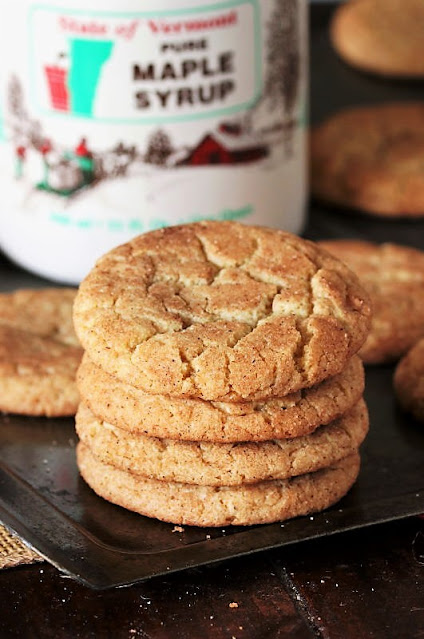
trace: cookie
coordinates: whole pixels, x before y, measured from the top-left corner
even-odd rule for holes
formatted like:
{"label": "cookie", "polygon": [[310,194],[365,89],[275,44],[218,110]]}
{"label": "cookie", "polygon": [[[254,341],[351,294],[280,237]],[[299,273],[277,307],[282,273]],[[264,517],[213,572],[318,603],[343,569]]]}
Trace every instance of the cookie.
{"label": "cookie", "polygon": [[394,378],[394,387],[396,395],[401,405],[405,411],[412,413],[415,418],[420,421],[424,421],[424,339],[420,339],[401,360],[396,367]]}
{"label": "cookie", "polygon": [[353,208],[377,215],[393,217],[414,217],[424,215],[424,174],[422,170],[422,159],[424,152],[424,103],[408,103],[404,102],[351,108],[333,115],[313,130],[311,136],[311,190],[315,197],[334,204]]}
{"label": "cookie", "polygon": [[424,7],[421,0],[353,0],[338,7],[333,16],[330,27],[330,35],[333,46],[344,61],[364,71],[386,76],[403,77],[424,77],[424,43],[423,39],[424,23]]}
{"label": "cookie", "polygon": [[302,390],[282,398],[270,399],[262,402],[223,403],[192,399],[184,399],[148,394],[118,380],[93,364],[85,353],[78,372],[77,381],[81,395],[96,416],[127,431],[137,434],[181,440],[212,442],[264,441],[272,439],[297,437],[310,433],[320,425],[329,423],[349,410],[359,401],[364,389],[364,375],[363,366],[359,357],[353,356],[343,371],[336,376],[322,382],[317,386]]}
{"label": "cookie", "polygon": [[45,288],[43,289],[22,289],[9,293],[0,293],[0,324],[9,325],[18,329],[25,330],[40,336],[52,338],[70,345],[78,346],[78,341],[73,326],[72,309],[77,289],[65,288]]}
{"label": "cookie", "polygon": [[370,313],[368,297],[353,273],[338,261],[324,253],[312,243],[282,231],[227,222],[200,222],[153,231],[140,236],[106,254],[82,282],[74,306],[74,321],[77,334],[92,361],[114,376],[149,393],[221,401],[253,401],[284,395],[319,382],[341,371],[350,357],[359,349],[367,335]]}
{"label": "cookie", "polygon": [[327,425],[318,428],[312,435],[291,439],[231,444],[178,441],[130,434],[105,422],[99,421],[85,404],[80,405],[76,418],[76,430],[81,441],[89,448],[99,461],[139,476],[163,481],[212,486],[227,486],[256,483],[267,480],[283,479],[316,471],[329,466],[357,451],[368,431],[368,415],[365,403],[362,399],[349,413]]}
{"label": "cookie", "polygon": [[348,264],[357,274],[370,296],[373,308],[373,313],[370,332],[366,342],[360,352],[364,362],[374,364],[395,361],[407,351],[420,337],[424,336],[424,252],[413,248],[388,243],[379,245],[369,242],[354,240],[334,240],[332,241],[320,242],[320,246]]}
{"label": "cookie", "polygon": [[82,477],[97,494],[109,501],[140,514],[177,524],[202,526],[248,525],[274,522],[323,510],[340,500],[348,491],[356,480],[359,471],[360,461],[359,455],[355,453],[326,469],[294,478],[233,487],[199,486],[175,482],[166,482],[143,478],[103,463],[96,458],[87,446],[79,442],[77,449],[77,462]]}
{"label": "cookie", "polygon": [[0,411],[37,416],[65,416],[75,414],[78,406],[79,396],[75,380],[82,353],[79,347],[68,345],[54,339],[37,335],[5,325],[0,325]]}

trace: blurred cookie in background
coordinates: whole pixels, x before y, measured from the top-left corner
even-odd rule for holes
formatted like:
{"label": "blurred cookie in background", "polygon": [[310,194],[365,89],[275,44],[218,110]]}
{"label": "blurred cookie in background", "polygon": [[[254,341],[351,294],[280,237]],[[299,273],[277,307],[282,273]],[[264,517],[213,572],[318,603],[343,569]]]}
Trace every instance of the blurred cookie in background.
{"label": "blurred cookie in background", "polygon": [[0,324],[12,326],[40,336],[52,338],[64,343],[75,346],[79,345],[74,329],[72,315],[73,303],[77,292],[77,288],[67,288],[53,287],[38,289],[18,289],[9,293],[0,293]]}
{"label": "blurred cookie in background", "polygon": [[53,417],[75,415],[79,402],[79,395],[76,384],[76,374],[83,352],[73,329],[72,314],[73,303],[77,290],[68,288],[45,288],[41,289],[21,289],[8,293],[0,293],[0,410],[4,412],[34,416],[42,416]]}
{"label": "blurred cookie in background", "polygon": [[373,311],[370,334],[359,353],[365,363],[376,364],[395,361],[405,353],[424,335],[424,252],[414,248],[387,243],[379,245],[374,243],[356,240],[331,240],[320,242],[320,246],[347,264],[358,276],[371,297]]}
{"label": "blurred cookie in background", "polygon": [[312,130],[311,137],[310,169],[312,195],[321,200],[341,206],[352,208],[380,216],[395,217],[419,217],[424,215],[424,102],[396,102],[370,106],[349,108],[333,115]]}
{"label": "blurred cookie in background", "polygon": [[8,413],[52,417],[74,415],[78,407],[79,397],[75,379],[77,370],[81,357],[81,348],[68,345],[48,337],[42,337],[26,331],[0,324],[0,410]]}
{"label": "blurred cookie in background", "polygon": [[424,339],[420,339],[413,347],[402,359],[397,366],[394,377],[394,386],[396,395],[403,409],[413,414],[416,419],[420,421],[424,421]]}
{"label": "blurred cookie in background", "polygon": [[330,36],[334,48],[345,62],[364,71],[386,76],[399,77],[424,77],[424,3],[420,0],[353,0],[340,6],[334,13],[330,29]]}

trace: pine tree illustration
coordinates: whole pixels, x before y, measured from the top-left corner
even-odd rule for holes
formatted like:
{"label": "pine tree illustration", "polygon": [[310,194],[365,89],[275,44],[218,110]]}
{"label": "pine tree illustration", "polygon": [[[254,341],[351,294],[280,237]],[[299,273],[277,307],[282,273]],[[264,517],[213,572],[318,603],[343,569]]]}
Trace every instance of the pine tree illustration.
{"label": "pine tree illustration", "polygon": [[24,97],[22,86],[19,80],[16,75],[12,75],[9,80],[7,97],[8,103],[8,109],[11,115],[15,116],[18,120],[23,120],[27,118],[27,113],[25,108]]}
{"label": "pine tree illustration", "polygon": [[297,0],[276,0],[273,12],[268,27],[267,56],[267,74],[265,79],[264,94],[269,100],[269,107],[271,111],[277,108],[282,109],[287,120],[291,119],[292,114],[299,91],[300,57],[299,27],[298,14],[299,8]]}
{"label": "pine tree illustration", "polygon": [[164,165],[168,157],[174,150],[169,135],[161,129],[157,129],[151,136],[148,142],[147,150],[145,156],[145,162],[158,165]]}
{"label": "pine tree illustration", "polygon": [[36,149],[40,147],[44,136],[42,127],[40,122],[36,120],[31,120],[28,126],[28,140],[32,147]]}

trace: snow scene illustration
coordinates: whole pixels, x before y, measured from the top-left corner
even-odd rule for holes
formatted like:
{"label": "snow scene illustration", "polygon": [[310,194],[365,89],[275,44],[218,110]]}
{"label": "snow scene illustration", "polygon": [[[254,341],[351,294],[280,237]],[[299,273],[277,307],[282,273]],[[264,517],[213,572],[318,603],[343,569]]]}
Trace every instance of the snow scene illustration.
{"label": "snow scene illustration", "polygon": [[[294,114],[299,88],[300,53],[299,48],[298,9],[296,0],[276,1],[271,19],[267,25],[266,66],[262,95],[253,106],[246,111],[233,117],[223,118],[211,130],[204,130],[193,145],[174,144],[171,127],[160,126],[151,132],[143,149],[128,140],[121,140],[109,148],[100,150],[91,145],[89,136],[83,134],[76,137],[72,146],[65,148],[53,138],[40,122],[32,118],[26,106],[27,101],[19,79],[14,75],[9,80],[5,126],[13,146],[15,179],[25,182],[32,180],[31,188],[69,200],[107,181],[150,173],[156,169],[179,169],[215,165],[242,165],[271,159],[282,153],[288,158],[293,154],[292,134],[297,124]],[[72,112],[75,101],[72,94],[74,84],[69,79],[69,64],[64,53],[60,53],[56,63],[45,66],[44,72],[52,109],[61,113]],[[76,107],[88,114],[95,98],[95,83],[93,78],[93,86],[86,88]],[[102,52],[102,60],[106,59],[107,51]]]}

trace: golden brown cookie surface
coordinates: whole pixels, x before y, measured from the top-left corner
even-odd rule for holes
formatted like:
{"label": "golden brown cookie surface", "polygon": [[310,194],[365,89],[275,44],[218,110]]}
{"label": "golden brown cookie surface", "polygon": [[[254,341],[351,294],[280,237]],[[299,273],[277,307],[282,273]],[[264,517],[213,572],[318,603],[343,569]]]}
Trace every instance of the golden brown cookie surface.
{"label": "golden brown cookie surface", "polygon": [[388,76],[424,77],[424,6],[421,0],[352,0],[343,4],[335,11],[330,28],[331,40],[336,50],[346,62],[365,71]]}
{"label": "golden brown cookie surface", "polygon": [[360,459],[358,454],[351,455],[329,468],[288,480],[277,480],[244,486],[222,487],[198,486],[175,482],[167,482],[141,478],[100,462],[84,444],[80,443],[77,448],[77,461],[82,477],[97,494],[111,502],[141,514],[177,524],[204,526],[248,525],[273,522],[311,513],[327,508],[342,498],[355,482],[359,471]]}
{"label": "golden brown cookie surface", "polygon": [[368,291],[372,302],[373,312],[370,335],[359,353],[366,363],[382,363],[396,360],[408,350],[424,333],[424,252],[413,248],[388,243],[379,245],[369,242],[350,240],[320,241],[321,246],[349,265],[357,274]]}
{"label": "golden brown cookie surface", "polygon": [[29,332],[0,324],[0,411],[29,415],[63,416],[76,414],[79,397],[75,379],[82,352],[79,347],[68,345],[48,337],[42,337]]}
{"label": "golden brown cookie surface", "polygon": [[236,401],[263,399],[283,395],[318,382],[341,371],[350,357],[359,349],[366,337],[370,314],[367,296],[354,274],[338,261],[323,253],[313,244],[284,232],[230,222],[203,222],[176,227],[169,227],[140,236],[104,256],[81,284],[74,308],[74,317],[77,334],[92,360],[111,374],[147,392],[182,397],[197,397],[207,400]]}
{"label": "golden brown cookie surface", "polygon": [[252,441],[264,441],[272,439],[295,437],[308,434],[320,425],[329,423],[352,408],[362,395],[364,387],[364,377],[363,366],[359,357],[354,356],[341,373],[322,382],[317,386],[302,390],[281,398],[272,398],[262,402],[223,403],[192,399],[171,398],[167,396],[148,394],[118,380],[95,365],[85,355],[78,372],[77,380],[81,395],[96,416],[132,433],[164,438],[198,441],[223,442]]}
{"label": "golden brown cookie surface", "polygon": [[368,413],[365,403],[362,399],[349,413],[325,426],[321,426],[310,435],[291,439],[231,444],[181,441],[155,438],[131,434],[107,423],[98,420],[84,403],[80,405],[76,418],[76,428],[80,439],[101,462],[138,476],[164,481],[213,486],[227,486],[256,483],[276,479],[284,479],[312,472],[328,467],[357,451],[368,431]]}
{"label": "golden brown cookie surface", "polygon": [[69,288],[44,288],[42,289],[20,289],[10,293],[0,293],[0,324],[9,325],[21,330],[25,330],[40,336],[52,338],[70,345],[78,346],[78,341],[73,326],[72,309],[77,290]]}
{"label": "golden brown cookie surface", "polygon": [[413,414],[415,418],[420,421],[424,421],[424,339],[420,339],[402,359],[397,366],[394,377],[394,386],[396,395],[404,410]]}
{"label": "golden brown cookie surface", "polygon": [[424,103],[416,102],[410,103],[404,102],[352,108],[341,111],[331,116],[311,132],[311,189],[315,197],[342,206],[355,208],[373,214],[385,216],[424,216],[424,173],[422,169],[422,160],[424,152]]}

